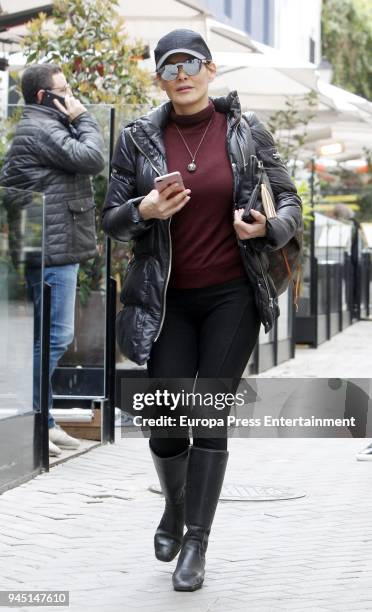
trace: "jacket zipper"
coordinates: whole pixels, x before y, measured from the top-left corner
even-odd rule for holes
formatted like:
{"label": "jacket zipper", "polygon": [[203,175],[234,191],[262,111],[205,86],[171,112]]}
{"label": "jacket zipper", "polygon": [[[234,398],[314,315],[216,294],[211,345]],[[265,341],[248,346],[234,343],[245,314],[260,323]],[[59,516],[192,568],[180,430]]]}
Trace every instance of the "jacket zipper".
{"label": "jacket zipper", "polygon": [[247,165],[247,161],[246,163],[244,152],[240,142],[237,134],[238,126],[240,125],[240,121],[239,121],[236,126],[235,131],[236,129],[236,136],[238,144],[243,162],[243,167],[245,172],[245,169]]}
{"label": "jacket zipper", "polygon": [[262,275],[266,288],[269,300],[269,306],[272,310],[273,308],[273,299],[270,293],[268,284],[266,276],[263,270],[262,264],[260,258],[258,254],[256,254],[260,267]]}
{"label": "jacket zipper", "polygon": [[[262,275],[265,285],[268,296],[269,302],[269,306],[272,310],[273,308],[273,297],[271,296],[266,276],[263,270],[262,264],[259,255],[257,254],[257,258],[259,263]],[[242,157],[244,170],[245,170],[247,164],[245,159],[244,152],[240,143],[239,139],[237,137],[238,144],[240,151]],[[262,171],[263,169],[263,162],[256,157],[257,161],[258,168]],[[237,129],[239,124],[237,124],[236,131]],[[253,169],[253,165],[252,163],[252,167]]]}
{"label": "jacket zipper", "polygon": [[[166,294],[169,282],[170,274],[171,270],[172,254],[172,248],[170,228],[171,218],[170,216],[168,224],[169,248],[169,263],[166,282],[164,291],[163,295],[162,310],[162,315],[159,329],[157,334],[153,342],[157,341],[160,335],[163,325],[165,317],[166,307],[165,309],[166,299]],[[133,142],[138,149],[144,156],[148,161],[153,169],[159,177],[161,174],[157,168],[153,164],[149,158],[138,144],[132,134],[130,130],[129,132],[130,136]]]}
{"label": "jacket zipper", "polygon": [[[234,215],[236,208],[236,197],[238,180],[237,177],[237,167],[233,157],[231,153],[230,144],[230,138],[226,138],[229,144],[229,157],[233,172],[234,183],[233,194],[233,221],[234,219]],[[244,167],[245,169],[245,161],[244,154],[237,136],[237,131],[240,121],[236,125],[235,130],[239,148],[242,156]],[[235,236],[238,247],[239,247],[239,239],[235,232]]]}
{"label": "jacket zipper", "polygon": [[159,329],[154,341],[155,342],[157,341],[160,335],[163,326],[165,315],[166,309],[165,305],[166,301],[166,294],[170,276],[172,259],[172,245],[171,240],[170,225],[172,217],[170,217],[169,220],[168,224],[169,246],[169,261],[168,272],[165,287],[163,298],[163,302],[162,317]]}
{"label": "jacket zipper", "polygon": [[144,152],[140,146],[138,144],[134,138],[130,130],[129,133],[129,134],[133,142],[138,149],[144,156],[148,161],[153,169],[157,174],[159,176],[161,176],[161,174],[157,168],[155,167],[150,159]]}

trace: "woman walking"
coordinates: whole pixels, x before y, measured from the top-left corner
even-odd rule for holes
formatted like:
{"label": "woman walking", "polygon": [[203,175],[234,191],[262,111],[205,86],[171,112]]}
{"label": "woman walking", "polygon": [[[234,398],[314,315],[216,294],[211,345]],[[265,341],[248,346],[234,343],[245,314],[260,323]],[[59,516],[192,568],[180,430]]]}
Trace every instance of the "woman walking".
{"label": "woman walking", "polygon": [[[117,339],[123,354],[138,364],[146,363],[150,378],[193,379],[202,387],[206,380],[230,379],[229,391],[234,392],[258,338],[261,321],[268,332],[279,313],[275,288],[258,254],[284,246],[302,224],[301,200],[277,151],[271,135],[253,113],[242,114],[237,93],[232,91],[227,97],[211,98],[208,94],[209,83],[215,78],[216,69],[210,50],[202,37],[192,30],[177,29],[160,39],[155,50],[157,80],[170,100],[123,128],[117,143],[112,164],[112,173],[103,213],[103,226],[108,236],[121,241],[134,240],[133,255],[125,277],[121,299],[124,306],[117,319]],[[221,434],[206,434],[205,430],[197,427],[192,432],[192,446],[185,429],[179,428],[177,437],[161,437],[155,429],[151,431],[149,445],[165,498],[165,510],[155,535],[155,555],[161,561],[171,561],[179,553],[172,584],[176,590],[192,591],[202,587],[208,540],[224,477],[228,456],[226,427]],[[275,196],[277,217],[269,220],[260,212],[252,211],[250,224],[240,218],[254,186],[254,175],[250,158],[252,137],[258,159],[264,163]],[[154,187],[154,178],[175,171],[181,172],[185,189],[173,183],[160,193]]]}

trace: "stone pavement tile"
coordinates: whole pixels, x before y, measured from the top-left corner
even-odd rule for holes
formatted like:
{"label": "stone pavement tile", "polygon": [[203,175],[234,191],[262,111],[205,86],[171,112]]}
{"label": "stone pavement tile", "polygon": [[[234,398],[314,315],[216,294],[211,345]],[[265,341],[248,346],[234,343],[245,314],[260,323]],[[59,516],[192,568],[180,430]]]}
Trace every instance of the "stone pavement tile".
{"label": "stone pavement tile", "polygon": [[[285,603],[284,609],[292,612],[298,612],[302,610],[306,610],[306,612],[321,612],[325,611],[329,612],[331,609],[327,600],[318,600],[315,598],[308,599],[308,600],[296,598],[293,598],[293,600]],[[339,612],[344,612],[340,607]]]}
{"label": "stone pavement tile", "polygon": [[4,522],[0,527],[0,534],[11,535],[17,539],[26,539],[30,535],[40,533],[40,526],[36,525],[34,523],[13,523],[9,524],[7,520],[5,525]]}
{"label": "stone pavement tile", "polygon": [[5,571],[1,571],[1,577],[0,582],[1,586],[1,590],[10,590],[14,589],[14,581],[12,578],[8,578]]}
{"label": "stone pavement tile", "polygon": [[[50,550],[46,551],[42,549],[38,550],[35,546],[31,546],[25,543],[21,548],[19,547],[13,547],[14,558],[17,562],[20,561],[20,558],[27,563],[31,563],[34,561],[35,563],[46,564],[51,563],[51,560],[56,561],[54,560],[59,558],[54,555],[50,555]],[[20,556],[20,550],[22,554]],[[15,562],[15,567],[17,564]]]}
{"label": "stone pavement tile", "polygon": [[19,535],[19,533],[14,533],[12,530],[11,535],[9,529],[7,534],[0,532],[0,542],[1,544],[10,545],[18,543],[22,543],[24,542],[24,538]]}
{"label": "stone pavement tile", "polygon": [[357,610],[365,612],[371,612],[371,604],[367,602],[356,607],[353,605],[345,602],[341,599],[336,599],[332,602],[327,603],[327,609],[331,612],[352,612],[353,610]]}
{"label": "stone pavement tile", "polygon": [[337,611],[339,612],[340,609],[345,610],[345,612],[358,612],[356,611],[365,612],[370,612],[372,608],[372,600],[367,601],[363,601],[352,603],[346,603],[339,599],[338,603],[332,602],[334,603],[329,604],[329,608],[332,612]]}
{"label": "stone pavement tile", "polygon": [[[299,610],[306,610],[306,612],[330,612],[332,609],[328,607],[328,603],[325,607],[322,602],[317,603],[315,602],[299,602],[295,601],[292,605],[288,604],[284,609],[287,611],[299,612]],[[338,612],[346,612],[346,609],[339,608]]]}
{"label": "stone pavement tile", "polygon": [[[282,607],[277,604],[268,606],[259,605],[257,606],[253,604],[252,606],[251,602],[242,602],[233,608],[234,612],[247,612],[248,609],[251,612],[270,612],[285,611],[287,608]],[[209,612],[215,612],[212,607]]]}
{"label": "stone pavement tile", "polygon": [[200,610],[208,610],[208,599],[205,595],[201,597],[196,593],[191,593],[185,594],[181,593],[177,593],[173,591],[163,593],[162,597],[155,599],[150,595],[134,599],[129,596],[124,590],[121,594],[111,592],[108,594],[104,592],[100,593],[95,592],[92,599],[91,593],[87,594],[89,599],[83,596],[78,598],[75,596],[72,603],[77,607],[89,603],[89,609],[96,608],[105,608],[105,604],[111,610],[111,606],[122,605],[122,611],[146,609],[152,612],[163,611],[167,611],[172,612],[176,609],[182,610],[182,612]]}
{"label": "stone pavement tile", "polygon": [[[34,549],[40,555],[42,559],[47,559],[50,563],[54,559],[59,557],[60,555],[59,551],[54,551],[50,548],[46,548],[41,546],[35,546]],[[23,558],[23,550],[30,546],[26,543],[22,544],[13,543],[10,547],[15,553],[17,557],[17,560]]]}
{"label": "stone pavement tile", "polygon": [[[224,612],[228,611],[235,612],[257,610],[271,612],[282,611],[286,609],[279,603],[272,604],[268,607],[259,606],[261,608],[256,608],[249,598],[245,599],[239,598],[240,599],[228,597],[220,596],[210,601],[205,609],[208,612]],[[183,609],[182,603],[180,608]]]}

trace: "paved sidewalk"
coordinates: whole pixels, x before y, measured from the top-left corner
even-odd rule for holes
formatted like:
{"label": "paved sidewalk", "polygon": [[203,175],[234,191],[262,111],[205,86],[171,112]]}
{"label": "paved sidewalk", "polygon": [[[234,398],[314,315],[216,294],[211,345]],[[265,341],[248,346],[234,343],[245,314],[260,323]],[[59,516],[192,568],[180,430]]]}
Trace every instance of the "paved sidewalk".
{"label": "paved sidewalk", "polygon": [[[225,482],[255,485],[289,486],[306,493],[305,497],[293,500],[264,502],[221,502],[217,511],[208,552],[207,575],[203,589],[194,593],[177,593],[172,590],[171,575],[176,563],[163,564],[153,557],[153,534],[162,513],[163,501],[160,496],[149,491],[148,486],[157,483],[146,440],[119,437],[115,445],[102,446],[59,466],[27,483],[0,496],[0,572],[2,589],[51,589],[70,590],[70,611],[134,612],[142,609],[148,612],[208,612],[347,611],[372,609],[372,463],[355,461],[355,452],[366,444],[366,439],[230,439],[230,455]],[[43,609],[19,606],[19,611]],[[68,609],[52,607],[54,611]]]}
{"label": "paved sidewalk", "polygon": [[[203,589],[194,593],[175,593],[170,578],[176,562],[164,565],[153,556],[153,535],[163,510],[162,497],[149,491],[149,486],[158,483],[145,439],[121,438],[118,429],[116,444],[96,448],[0,496],[0,563],[1,589],[32,590],[70,590],[70,612],[135,612],[142,609],[148,612],[225,612],[336,611],[372,611],[372,463],[355,461],[355,453],[370,441],[363,439],[234,438],[229,441],[230,456],[225,483],[258,486],[291,487],[307,496],[287,501],[221,502],[218,507],[207,556],[207,573]],[[283,376],[372,377],[372,326],[370,321],[360,321],[316,349],[298,348],[296,358],[264,373],[259,376]],[[19,607],[12,610],[41,610],[41,607]],[[52,612],[67,608],[48,607]]]}
{"label": "paved sidewalk", "polygon": [[361,320],[348,327],[342,332],[337,334],[327,341],[319,345],[317,349],[296,345],[295,358],[285,362],[258,375],[260,377],[310,377],[372,378],[372,319],[368,320]]}

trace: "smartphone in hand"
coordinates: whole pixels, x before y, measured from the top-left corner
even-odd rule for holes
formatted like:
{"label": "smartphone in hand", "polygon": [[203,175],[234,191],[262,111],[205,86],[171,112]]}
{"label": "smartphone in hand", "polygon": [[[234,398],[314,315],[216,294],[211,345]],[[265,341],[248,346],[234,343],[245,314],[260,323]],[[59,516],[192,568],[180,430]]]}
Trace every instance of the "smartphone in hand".
{"label": "smartphone in hand", "polygon": [[176,171],[171,173],[154,178],[154,186],[156,190],[160,193],[170,185],[174,183],[178,183],[179,187],[179,191],[183,191],[185,188],[182,177],[181,173],[178,171]]}
{"label": "smartphone in hand", "polygon": [[55,110],[59,110],[55,104],[54,103],[54,99],[58,100],[66,109],[65,98],[61,96],[59,96],[55,94],[49,90],[45,90],[45,91],[41,104],[48,107],[52,108]]}

